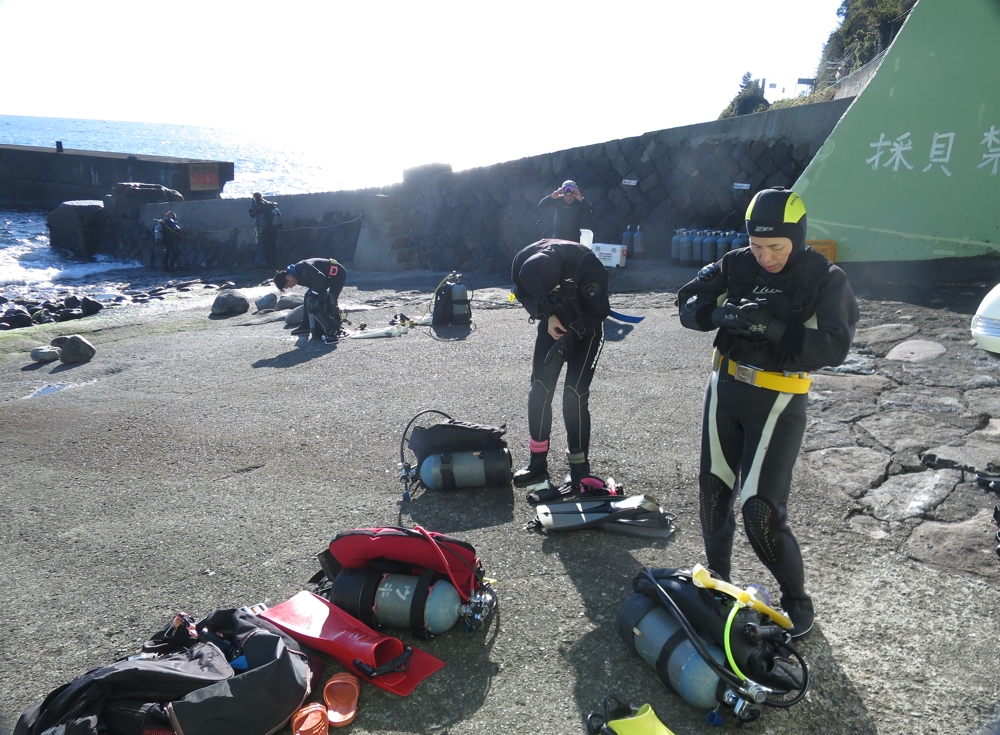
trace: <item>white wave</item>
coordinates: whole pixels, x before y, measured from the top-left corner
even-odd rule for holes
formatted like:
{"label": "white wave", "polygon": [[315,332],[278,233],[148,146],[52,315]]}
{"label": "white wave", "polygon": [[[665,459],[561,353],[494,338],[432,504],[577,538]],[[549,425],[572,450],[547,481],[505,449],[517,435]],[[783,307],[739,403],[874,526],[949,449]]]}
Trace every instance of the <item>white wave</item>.
{"label": "white wave", "polygon": [[[99,256],[92,262],[55,261],[51,264],[46,263],[47,258],[38,258],[37,265],[26,264],[20,260],[11,251],[16,248],[0,249],[0,286],[19,285],[45,288],[61,282],[85,279],[95,275],[112,271],[141,268],[141,264],[134,261],[124,261],[114,260],[105,256]],[[38,255],[36,250],[32,255]]]}

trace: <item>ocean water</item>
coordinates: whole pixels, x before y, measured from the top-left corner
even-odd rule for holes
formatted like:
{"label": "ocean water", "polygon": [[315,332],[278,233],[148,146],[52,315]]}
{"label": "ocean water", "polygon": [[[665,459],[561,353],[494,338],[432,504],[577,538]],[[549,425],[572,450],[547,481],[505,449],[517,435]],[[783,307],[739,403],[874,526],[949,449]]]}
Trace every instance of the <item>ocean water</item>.
{"label": "ocean water", "polygon": [[[372,185],[372,182],[349,181],[350,172],[328,164],[305,149],[283,140],[272,140],[240,131],[194,126],[0,115],[0,144],[53,147],[58,139],[66,148],[231,161],[235,162],[235,179],[226,185],[222,197],[249,197],[253,191],[262,191],[266,196],[324,191]],[[110,297],[136,286],[145,287],[157,280],[164,281],[163,274],[145,268],[136,262],[122,262],[100,257],[93,261],[83,261],[49,247],[45,211],[13,211],[0,209],[0,294],[8,298],[50,298],[63,291]]]}

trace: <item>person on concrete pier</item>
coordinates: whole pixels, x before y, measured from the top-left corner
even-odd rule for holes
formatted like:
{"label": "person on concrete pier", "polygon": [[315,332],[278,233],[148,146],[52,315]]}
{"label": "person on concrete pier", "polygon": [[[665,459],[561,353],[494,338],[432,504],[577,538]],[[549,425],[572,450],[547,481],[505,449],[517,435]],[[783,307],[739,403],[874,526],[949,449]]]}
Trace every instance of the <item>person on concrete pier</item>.
{"label": "person on concrete pier", "polygon": [[249,216],[255,219],[255,239],[261,249],[267,265],[273,266],[277,259],[276,248],[276,233],[280,226],[280,212],[277,203],[264,199],[260,191],[252,194],[252,202],[249,211]]}
{"label": "person on concrete pier", "polygon": [[593,213],[589,203],[585,201],[582,193],[576,183],[571,180],[567,180],[558,188],[539,202],[539,207],[554,210],[552,238],[580,243],[580,227],[585,214],[592,220]]}
{"label": "person on concrete pier", "polygon": [[300,261],[276,272],[274,282],[280,292],[301,284],[308,289],[303,303],[304,311],[302,324],[291,333],[301,335],[310,331],[313,339],[321,339],[327,344],[337,341],[340,335],[341,323],[339,296],[345,284],[347,275],[346,270],[337,260],[330,258],[313,258]]}
{"label": "person on concrete pier", "polygon": [[185,238],[184,230],[177,220],[176,214],[172,211],[167,211],[162,219],[158,220],[154,228],[154,241],[162,249],[163,267],[164,271],[171,271],[176,267],[180,259],[179,242]]}
{"label": "person on concrete pier", "polygon": [[792,637],[807,635],[813,624],[813,603],[806,591],[804,568],[799,546],[790,528],[787,511],[793,469],[804,434],[811,371],[841,364],[848,354],[859,317],[858,303],[843,271],[806,245],[806,209],[801,197],[783,188],[758,191],[751,201],[745,216],[750,244],[703,268],[678,294],[681,325],[698,331],[716,331],[713,365],[705,395],[702,424],[700,475],[700,520],[709,568],[729,582],[735,525],[734,497],[738,488],[745,532],[756,555],[775,577],[782,595],[781,605],[793,622]]}
{"label": "person on concrete pier", "polygon": [[607,271],[589,248],[577,243],[544,239],[523,248],[515,257],[512,264],[513,294],[529,313],[530,321],[537,321],[537,333],[533,354],[528,409],[530,463],[514,474],[514,485],[525,487],[542,483],[549,478],[547,459],[552,419],[551,407],[555,388],[564,362],[567,366],[562,403],[568,444],[569,477],[566,483],[528,494],[528,502],[535,503],[581,494],[581,480],[590,476],[589,451],[590,431],[589,390],[604,343],[604,323],[610,312]]}

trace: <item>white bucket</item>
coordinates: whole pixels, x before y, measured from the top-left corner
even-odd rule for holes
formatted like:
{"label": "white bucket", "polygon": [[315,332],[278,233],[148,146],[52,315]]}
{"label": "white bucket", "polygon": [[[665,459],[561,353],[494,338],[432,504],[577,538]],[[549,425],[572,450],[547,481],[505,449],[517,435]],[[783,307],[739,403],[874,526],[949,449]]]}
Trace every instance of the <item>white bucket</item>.
{"label": "white bucket", "polygon": [[580,243],[585,246],[589,248],[593,243],[593,239],[594,235],[592,231],[588,229],[580,229]]}

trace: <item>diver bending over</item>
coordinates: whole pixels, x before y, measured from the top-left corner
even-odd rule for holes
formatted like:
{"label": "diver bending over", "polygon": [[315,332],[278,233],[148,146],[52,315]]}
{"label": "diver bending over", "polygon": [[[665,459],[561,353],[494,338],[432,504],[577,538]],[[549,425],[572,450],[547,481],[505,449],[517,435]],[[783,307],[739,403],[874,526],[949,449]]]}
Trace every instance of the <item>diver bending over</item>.
{"label": "diver bending over", "polygon": [[760,191],[750,202],[745,218],[751,246],[728,252],[719,262],[707,266],[678,293],[682,326],[704,332],[716,329],[714,367],[707,385],[703,412],[700,471],[700,519],[709,567],[728,582],[735,525],[734,496],[738,487],[745,532],[757,556],[778,582],[782,595],[781,604],[793,622],[793,637],[805,636],[813,625],[813,604],[805,589],[805,578],[800,549],[788,523],[787,508],[793,469],[803,438],[810,381],[808,371],[841,364],[847,356],[859,316],[856,299],[843,271],[806,245],[806,209],[798,195],[780,188]]}
{"label": "diver bending over", "polygon": [[281,292],[300,283],[308,289],[303,303],[304,309],[304,316],[301,327],[293,330],[292,334],[301,334],[311,332],[313,339],[321,339],[328,344],[336,341],[339,337],[341,326],[339,296],[345,284],[347,275],[344,268],[337,260],[330,258],[312,258],[295,263],[282,270],[277,271],[273,281]]}
{"label": "diver bending over", "polygon": [[589,455],[590,426],[589,391],[604,341],[604,322],[610,312],[607,271],[590,249],[577,243],[559,240],[543,239],[521,250],[512,263],[513,294],[538,324],[533,356],[528,405],[529,445],[531,456],[529,464],[514,474],[514,483],[521,488],[548,480],[547,456],[552,422],[551,404],[563,362],[567,365],[563,396],[563,411],[568,443],[569,481],[556,491],[529,494],[529,502],[543,502],[559,495],[579,494],[581,479],[590,476]]}

